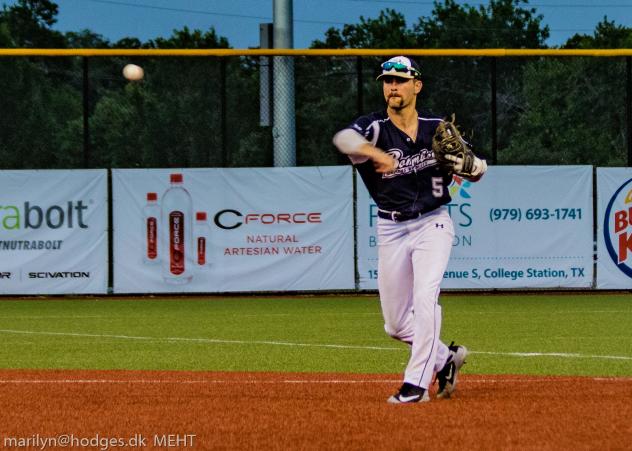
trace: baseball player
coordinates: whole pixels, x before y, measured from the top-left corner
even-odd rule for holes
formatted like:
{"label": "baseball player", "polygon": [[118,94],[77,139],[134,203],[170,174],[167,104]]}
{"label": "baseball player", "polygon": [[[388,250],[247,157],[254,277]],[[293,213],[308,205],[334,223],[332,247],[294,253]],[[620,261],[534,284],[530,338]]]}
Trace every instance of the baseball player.
{"label": "baseball player", "polygon": [[[403,384],[397,393],[388,399],[388,403],[401,404],[430,401],[428,390],[435,372],[439,385],[437,398],[448,398],[455,389],[458,373],[465,361],[467,348],[452,343],[449,347],[439,339],[442,317],[438,300],[442,278],[448,263],[454,236],[453,224],[445,204],[450,202],[448,187],[452,180],[452,173],[460,174],[473,181],[480,179],[487,167],[486,162],[473,155],[466,163],[462,157],[447,156],[451,166],[440,165],[432,151],[433,136],[442,119],[420,116],[416,108],[416,98],[423,86],[419,66],[410,58],[397,56],[383,63],[377,80],[381,80],[387,110],[360,117],[334,136],[333,142],[340,151],[348,156],[360,175],[378,208],[377,234],[378,238],[378,285],[386,332],[394,338],[411,345],[411,355],[404,374]],[[462,173],[467,162],[468,173]]]}

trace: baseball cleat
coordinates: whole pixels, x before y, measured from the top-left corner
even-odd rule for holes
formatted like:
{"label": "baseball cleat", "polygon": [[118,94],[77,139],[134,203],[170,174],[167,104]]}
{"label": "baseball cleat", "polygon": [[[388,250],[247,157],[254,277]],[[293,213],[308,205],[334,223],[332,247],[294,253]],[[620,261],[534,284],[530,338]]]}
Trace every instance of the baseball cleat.
{"label": "baseball cleat", "polygon": [[466,347],[457,345],[452,342],[449,347],[450,355],[447,362],[441,371],[437,372],[437,379],[439,386],[437,394],[437,398],[449,399],[456,388],[457,380],[459,371],[465,362],[468,351]]}
{"label": "baseball cleat", "polygon": [[422,402],[426,402],[430,401],[429,395],[427,390],[421,387],[408,383],[404,383],[396,394],[390,397],[387,402],[391,404],[408,404]]}

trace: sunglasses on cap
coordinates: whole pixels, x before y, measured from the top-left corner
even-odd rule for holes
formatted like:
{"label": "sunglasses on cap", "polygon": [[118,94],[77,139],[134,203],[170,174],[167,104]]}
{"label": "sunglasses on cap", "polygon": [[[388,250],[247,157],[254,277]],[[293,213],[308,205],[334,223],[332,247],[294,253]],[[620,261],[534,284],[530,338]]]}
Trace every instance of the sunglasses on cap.
{"label": "sunglasses on cap", "polygon": [[381,63],[381,68],[385,71],[392,71],[404,73],[409,73],[416,78],[420,78],[421,74],[418,70],[410,66],[397,62],[388,61],[382,64]]}

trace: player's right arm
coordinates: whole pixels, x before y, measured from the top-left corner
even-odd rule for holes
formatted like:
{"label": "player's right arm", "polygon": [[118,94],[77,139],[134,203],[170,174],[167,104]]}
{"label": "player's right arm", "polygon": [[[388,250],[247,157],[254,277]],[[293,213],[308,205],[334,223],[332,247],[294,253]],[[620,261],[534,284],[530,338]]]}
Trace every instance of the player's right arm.
{"label": "player's right arm", "polygon": [[373,145],[358,133],[350,129],[344,129],[336,134],[333,139],[334,145],[343,153],[349,156],[354,164],[358,164],[370,159],[373,163],[377,173],[387,173],[392,172],[396,169],[395,165],[395,161],[392,157]]}
{"label": "player's right arm", "polygon": [[[396,161],[381,149],[375,146],[374,143],[377,139],[377,131],[369,124],[363,124],[362,122],[366,121],[366,117],[361,118],[349,128],[343,129],[334,136],[333,141],[334,145],[343,153],[348,155],[353,164],[361,164],[371,159],[377,173],[386,173],[393,172],[396,168]],[[373,142],[368,140],[374,137]],[[363,131],[364,135],[359,132],[358,130]]]}

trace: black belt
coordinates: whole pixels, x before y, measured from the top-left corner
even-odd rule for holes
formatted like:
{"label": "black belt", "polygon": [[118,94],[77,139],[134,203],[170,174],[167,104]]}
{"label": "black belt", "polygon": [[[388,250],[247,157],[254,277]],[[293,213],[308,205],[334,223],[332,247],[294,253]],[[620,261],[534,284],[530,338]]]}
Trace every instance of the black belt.
{"label": "black belt", "polygon": [[378,210],[377,215],[381,218],[391,220],[395,222],[401,222],[406,221],[420,217],[424,213],[420,212],[413,212],[405,213],[394,211],[391,212],[383,210]]}

